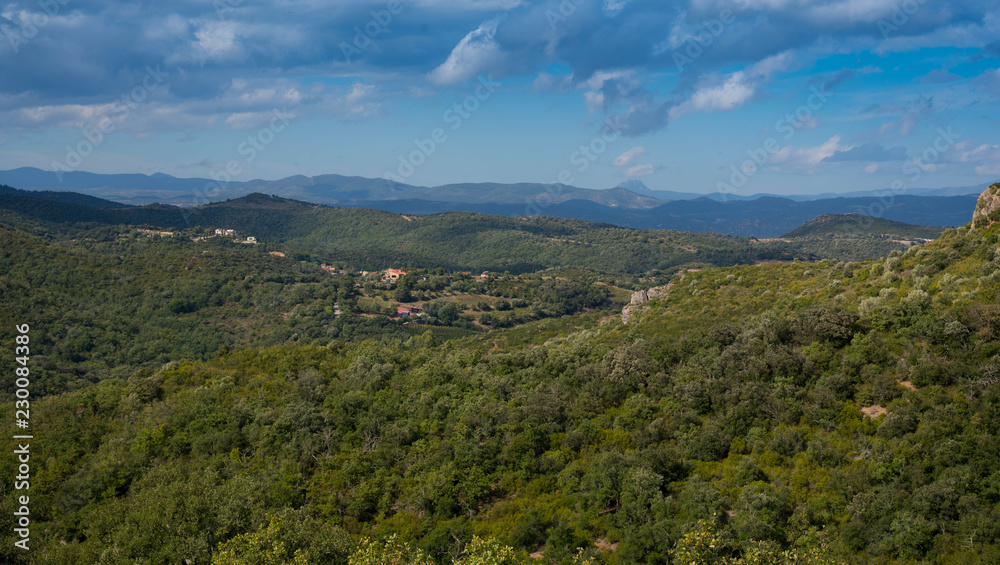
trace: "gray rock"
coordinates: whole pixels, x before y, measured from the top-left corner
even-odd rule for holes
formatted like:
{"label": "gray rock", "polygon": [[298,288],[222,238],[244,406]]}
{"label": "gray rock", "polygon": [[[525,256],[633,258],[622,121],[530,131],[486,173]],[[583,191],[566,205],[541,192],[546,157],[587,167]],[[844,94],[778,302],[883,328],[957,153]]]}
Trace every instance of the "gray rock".
{"label": "gray rock", "polygon": [[634,292],[631,298],[631,304],[636,305],[640,305],[646,303],[648,300],[648,295],[646,290],[642,290]]}
{"label": "gray rock", "polygon": [[979,229],[987,227],[997,220],[990,217],[1000,209],[1000,182],[992,185],[983,192],[978,199],[977,206],[973,215],[972,223],[973,227]]}
{"label": "gray rock", "polygon": [[642,306],[638,306],[630,304],[624,307],[622,313],[622,321],[625,325],[630,321],[634,313],[643,308]]}

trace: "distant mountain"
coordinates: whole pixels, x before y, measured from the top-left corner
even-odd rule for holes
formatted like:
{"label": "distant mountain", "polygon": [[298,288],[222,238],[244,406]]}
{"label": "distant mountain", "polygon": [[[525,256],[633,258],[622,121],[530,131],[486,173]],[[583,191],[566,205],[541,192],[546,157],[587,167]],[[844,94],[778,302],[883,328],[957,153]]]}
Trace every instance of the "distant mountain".
{"label": "distant mountain", "polygon": [[728,193],[701,193],[653,189],[637,178],[624,181],[614,188],[603,190],[588,189],[557,184],[527,183],[462,183],[431,187],[404,184],[385,179],[330,174],[311,177],[299,175],[277,180],[255,180],[222,184],[207,178],[178,178],[164,174],[100,174],[78,171],[59,173],[26,167],[0,172],[0,183],[24,189],[63,191],[75,191],[95,197],[136,205],[158,203],[191,206],[240,197],[257,192],[316,203],[352,206],[382,202],[405,201],[447,202],[446,209],[466,209],[485,204],[520,205],[524,213],[537,213],[536,209],[577,200],[585,200],[613,208],[650,209],[671,201],[706,199],[722,203],[778,198],[800,202],[841,198],[897,198],[903,196],[929,196],[940,197],[978,195],[987,185],[933,189],[910,189],[902,191],[865,191],[811,195],[778,195],[763,193],[748,195]]}
{"label": "distant mountain", "polygon": [[132,204],[162,203],[183,206],[192,206],[244,196],[256,192],[322,204],[408,200],[421,200],[467,204],[497,203],[502,204],[520,204],[522,209],[572,200],[589,200],[609,207],[648,208],[661,203],[658,199],[617,187],[609,190],[585,189],[566,185],[533,183],[508,184],[494,183],[467,183],[430,187],[410,185],[387,180],[331,174],[312,177],[298,175],[274,181],[258,180],[220,184],[212,180],[195,178],[181,179],[162,174],[147,175],[137,174],[106,175],[82,172],[54,173],[31,168],[22,168],[9,171],[0,171],[0,183],[22,188],[62,191],[72,190],[97,197]]}
{"label": "distant mountain", "polygon": [[915,225],[879,218],[857,214],[823,214],[816,217],[784,235],[783,238],[818,237],[852,235],[869,235],[893,238],[905,238],[934,239],[940,236],[944,229],[940,227]]}
{"label": "distant mountain", "polygon": [[[670,229],[775,238],[822,214],[877,214],[884,219],[926,226],[955,226],[967,223],[969,211],[974,208],[978,192],[958,196],[880,195],[865,193],[861,196],[835,198],[713,195],[688,198],[689,194],[652,190],[639,180],[608,190],[584,189],[565,185],[477,183],[455,184],[436,187],[422,187],[385,180],[337,175],[295,176],[275,181],[258,180],[229,184],[216,191],[216,185],[207,179],[175,179],[166,175],[105,175],[65,173],[64,182],[95,187],[77,190],[90,196],[134,204],[158,202],[186,207],[241,197],[256,192],[307,202],[338,206],[372,208],[398,213],[425,214],[460,210],[505,216],[544,215],[600,222],[640,229]],[[0,184],[12,177],[35,182],[57,181],[55,174],[33,169],[0,172]],[[54,191],[32,193],[32,197],[50,200],[67,189],[58,186]],[[964,192],[969,189],[939,189],[946,192]],[[126,185],[143,186],[148,188],[119,188]],[[176,190],[166,190],[176,180]],[[659,194],[656,198],[643,193]]]}

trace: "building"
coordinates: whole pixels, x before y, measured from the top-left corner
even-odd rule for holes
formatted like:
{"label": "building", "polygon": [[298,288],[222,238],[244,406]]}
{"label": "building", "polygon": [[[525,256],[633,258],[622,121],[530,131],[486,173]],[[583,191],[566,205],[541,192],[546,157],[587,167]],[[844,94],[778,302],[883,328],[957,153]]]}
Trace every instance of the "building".
{"label": "building", "polygon": [[251,243],[256,244],[257,242],[256,238],[253,236],[248,236],[246,239],[246,243]]}
{"label": "building", "polygon": [[413,315],[419,314],[422,309],[416,306],[410,306],[401,304],[397,306],[397,315],[400,317],[407,317]]}
{"label": "building", "polygon": [[232,236],[236,235],[236,231],[232,229],[215,228],[214,234],[220,236]]}
{"label": "building", "polygon": [[390,268],[383,271],[383,280],[397,281],[403,276],[409,274],[408,271],[399,270]]}

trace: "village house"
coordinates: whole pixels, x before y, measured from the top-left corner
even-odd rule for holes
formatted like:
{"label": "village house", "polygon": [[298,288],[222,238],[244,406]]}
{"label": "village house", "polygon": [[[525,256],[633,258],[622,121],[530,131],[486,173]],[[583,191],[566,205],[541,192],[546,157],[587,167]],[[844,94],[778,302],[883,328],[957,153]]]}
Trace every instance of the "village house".
{"label": "village house", "polygon": [[214,234],[220,236],[232,236],[236,235],[236,231],[232,229],[228,229],[216,228]]}
{"label": "village house", "polygon": [[404,271],[390,268],[383,271],[383,280],[397,281],[403,276],[409,274],[409,271]]}
{"label": "village house", "polygon": [[401,304],[397,306],[397,316],[402,317],[407,317],[421,313],[421,308],[416,306],[410,306]]}

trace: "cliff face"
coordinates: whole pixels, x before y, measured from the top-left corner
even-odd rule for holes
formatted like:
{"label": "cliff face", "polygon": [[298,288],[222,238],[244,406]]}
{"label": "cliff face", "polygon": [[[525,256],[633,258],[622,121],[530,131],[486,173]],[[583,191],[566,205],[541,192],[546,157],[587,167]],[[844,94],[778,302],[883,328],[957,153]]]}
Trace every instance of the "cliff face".
{"label": "cliff face", "polygon": [[988,226],[994,222],[1000,221],[1000,183],[996,183],[987,188],[980,196],[973,216],[972,223],[974,228],[983,228]]}

